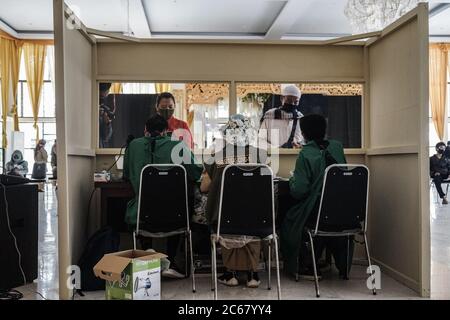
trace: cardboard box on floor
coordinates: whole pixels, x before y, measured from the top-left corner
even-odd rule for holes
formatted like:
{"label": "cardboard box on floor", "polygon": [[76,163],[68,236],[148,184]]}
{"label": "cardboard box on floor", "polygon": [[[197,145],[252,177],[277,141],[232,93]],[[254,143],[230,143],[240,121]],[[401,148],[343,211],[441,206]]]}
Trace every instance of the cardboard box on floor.
{"label": "cardboard box on floor", "polygon": [[156,252],[148,252],[140,250],[128,250],[128,251],[106,254],[93,268],[95,275],[100,278],[106,280],[105,296],[107,300],[112,300],[116,299],[125,300],[161,300],[161,290],[160,259],[167,256]]}

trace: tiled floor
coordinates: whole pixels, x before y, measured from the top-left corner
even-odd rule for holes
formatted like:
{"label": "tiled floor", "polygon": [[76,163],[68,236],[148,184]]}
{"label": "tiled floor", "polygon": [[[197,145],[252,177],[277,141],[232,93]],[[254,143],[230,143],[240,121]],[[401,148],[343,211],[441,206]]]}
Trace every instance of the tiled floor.
{"label": "tiled floor", "polygon": [[431,268],[432,272],[431,277],[431,298],[438,299],[450,299],[450,205],[443,205],[439,203],[436,203],[436,196],[434,188],[430,194],[431,232]]}
{"label": "tiled floor", "polygon": [[[24,294],[24,299],[58,299],[57,236],[57,221],[56,198],[53,187],[48,186],[45,196],[45,208],[40,218],[39,271],[39,278],[37,282],[18,289]],[[377,296],[373,296],[366,286],[366,280],[365,267],[355,265],[352,270],[351,279],[347,281],[339,280],[335,272],[324,274],[324,279],[320,284],[322,299],[415,299],[419,298],[416,293],[386,275],[382,275],[382,287]],[[431,216],[432,246],[431,250],[432,260],[432,272],[431,295],[433,299],[450,299],[450,205],[446,206],[434,204],[435,195],[432,193]],[[198,275],[197,280],[197,291],[194,295],[191,291],[191,283],[189,279],[183,280],[163,280],[162,285],[162,299],[212,299],[213,295],[210,289],[210,275]],[[234,288],[230,288],[219,285],[219,299],[242,299],[246,300],[259,299],[276,299],[276,278],[272,278],[272,291],[266,289],[266,275],[262,274],[262,283],[260,289],[248,289],[244,285]],[[316,299],[313,282],[304,281],[296,282],[282,274],[282,299]],[[88,292],[85,297],[76,296],[76,299],[104,299],[104,291]]]}

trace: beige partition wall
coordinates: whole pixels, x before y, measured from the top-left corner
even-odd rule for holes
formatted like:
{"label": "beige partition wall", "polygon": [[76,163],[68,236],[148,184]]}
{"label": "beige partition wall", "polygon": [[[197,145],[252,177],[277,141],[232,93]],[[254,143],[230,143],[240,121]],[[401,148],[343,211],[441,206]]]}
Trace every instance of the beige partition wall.
{"label": "beige partition wall", "polygon": [[89,195],[93,187],[93,174],[95,158],[95,150],[93,144],[93,129],[92,93],[93,57],[95,53],[94,41],[81,29],[67,21],[64,15],[64,0],[54,0],[55,59],[56,89],[56,106],[58,149],[58,212],[59,230],[58,234],[59,246],[59,290],[61,299],[69,299],[72,294],[67,285],[67,269],[72,265],[76,265],[85,243],[86,235],[87,206]]}
{"label": "beige partition wall", "polygon": [[382,269],[424,296],[429,296],[430,278],[429,202],[428,187],[428,34],[428,11],[425,5],[421,6],[386,29],[380,38],[368,43],[366,54],[367,99],[370,103],[366,136],[368,164],[371,171],[369,232],[371,253]]}
{"label": "beige partition wall", "polygon": [[[421,6],[382,32],[380,37],[367,43],[356,43],[341,45],[329,45],[322,43],[247,41],[183,41],[153,40],[134,42],[107,40],[95,41],[81,29],[68,28],[63,13],[63,0],[54,0],[56,60],[56,88],[59,181],[60,298],[68,298],[70,293],[66,286],[66,267],[76,263],[86,239],[87,203],[93,184],[93,172],[95,164],[95,150],[98,143],[98,98],[97,81],[127,81],[172,82],[215,81],[231,83],[230,110],[236,110],[236,91],[232,88],[236,82],[333,83],[364,83],[363,136],[363,148],[347,154],[350,162],[365,162],[371,170],[369,237],[371,250],[377,264],[396,278],[425,296],[429,295],[430,259],[427,157],[428,114],[428,11],[426,5]],[[296,153],[282,154],[280,173],[287,176],[295,163]]]}

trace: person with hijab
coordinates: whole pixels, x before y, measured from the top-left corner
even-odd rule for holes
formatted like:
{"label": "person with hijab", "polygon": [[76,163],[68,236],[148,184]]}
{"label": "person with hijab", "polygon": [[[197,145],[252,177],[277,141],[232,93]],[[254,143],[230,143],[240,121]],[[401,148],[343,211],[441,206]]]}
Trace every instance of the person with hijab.
{"label": "person with hijab", "polygon": [[34,150],[34,160],[35,162],[33,166],[32,178],[35,179],[45,179],[46,175],[47,169],[48,154],[45,148],[46,142],[44,139],[40,139],[42,140],[39,140]]}
{"label": "person with hijab", "polygon": [[[206,206],[206,216],[208,223],[212,229],[216,228],[218,222],[219,204],[220,193],[223,173],[226,166],[230,164],[247,163],[265,163],[267,159],[267,154],[253,146],[257,139],[257,132],[250,118],[240,115],[233,115],[222,129],[223,140],[217,140],[220,141],[211,157],[206,159],[204,166],[205,170],[203,174],[201,186],[201,191],[209,193]],[[237,248],[231,246],[227,248],[226,244],[221,243],[222,260],[226,270],[218,279],[219,283],[229,286],[239,286],[237,272],[247,272],[247,287],[252,288],[257,288],[260,284],[260,280],[257,272],[259,263],[261,245],[260,241],[250,241]]]}
{"label": "person with hijab", "polygon": [[[326,120],[323,116],[316,114],[311,114],[300,118],[301,133],[305,140],[302,150],[298,155],[293,175],[289,181],[291,196],[298,201],[286,214],[281,227],[281,248],[284,261],[284,269],[291,274],[299,273],[302,279],[313,280],[312,260],[308,261],[310,255],[305,245],[304,228],[315,224],[317,217],[324,176],[326,168],[333,164],[345,164],[346,160],[342,144],[338,141],[325,139],[327,125]],[[346,276],[346,259],[340,258],[346,255],[347,246],[345,238],[339,239],[331,236],[327,241],[333,241],[330,245],[341,276]],[[313,245],[317,248],[315,257],[320,257],[321,250],[325,248],[325,242],[319,243]],[[353,250],[353,241],[349,253],[350,260]],[[300,265],[297,270],[297,261]]]}
{"label": "person with hijab", "polygon": [[10,160],[6,165],[6,174],[11,175],[13,175],[25,177],[28,172],[28,162],[23,159],[23,155],[21,151],[17,150],[15,150],[12,155]]}

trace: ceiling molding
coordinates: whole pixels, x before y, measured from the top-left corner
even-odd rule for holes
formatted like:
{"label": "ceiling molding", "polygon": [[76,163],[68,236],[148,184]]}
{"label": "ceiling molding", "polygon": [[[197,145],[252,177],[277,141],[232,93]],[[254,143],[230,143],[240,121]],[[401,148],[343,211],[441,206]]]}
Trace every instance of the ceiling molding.
{"label": "ceiling molding", "polygon": [[148,8],[146,4],[145,0],[140,0],[140,1],[145,17],[148,28],[148,37],[151,37],[152,32],[151,29],[150,19],[148,15]]}
{"label": "ceiling molding", "polygon": [[130,16],[129,26],[134,36],[140,38],[150,38],[151,36],[149,21],[146,12],[145,8],[145,4],[143,0],[129,0],[129,18]]}
{"label": "ceiling molding", "polygon": [[441,3],[429,11],[429,18],[431,19],[441,13],[449,9],[450,9],[450,3]]}
{"label": "ceiling molding", "polygon": [[282,38],[291,28],[295,23],[295,22],[298,17],[298,13],[302,11],[309,6],[312,1],[310,0],[301,0],[303,1],[295,0],[287,0],[287,1],[277,16],[269,29],[265,35],[265,39],[270,40],[278,40]]}

